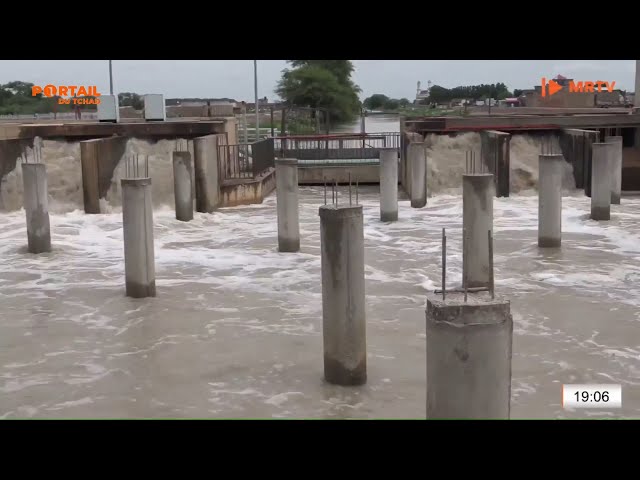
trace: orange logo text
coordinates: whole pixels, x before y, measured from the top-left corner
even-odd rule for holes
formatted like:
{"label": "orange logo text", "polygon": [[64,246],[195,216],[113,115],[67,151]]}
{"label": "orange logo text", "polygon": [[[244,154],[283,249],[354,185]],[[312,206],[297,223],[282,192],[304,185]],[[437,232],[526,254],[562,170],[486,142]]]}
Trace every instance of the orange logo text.
{"label": "orange logo text", "polygon": [[[97,86],[78,86],[74,85],[68,86],[57,86],[49,84],[43,87],[39,86],[32,86],[32,97],[41,94],[46,97],[53,97],[58,96],[58,104],[69,104],[71,103],[79,105],[84,104],[92,104],[96,105],[100,103],[99,98],[76,98],[79,97],[98,97],[102,95],[97,90]],[[64,98],[69,96],[74,98]]]}
{"label": "orange logo text", "polygon": [[[579,81],[569,80],[568,88],[570,93],[600,93],[604,91],[610,92],[610,93],[614,91],[616,82],[598,81],[593,82],[591,81]],[[545,97],[547,94],[550,96],[563,89],[566,85],[560,85],[557,80],[549,80],[548,83],[544,77],[541,80],[542,85],[541,96]],[[547,92],[547,86],[548,88],[548,94]]]}

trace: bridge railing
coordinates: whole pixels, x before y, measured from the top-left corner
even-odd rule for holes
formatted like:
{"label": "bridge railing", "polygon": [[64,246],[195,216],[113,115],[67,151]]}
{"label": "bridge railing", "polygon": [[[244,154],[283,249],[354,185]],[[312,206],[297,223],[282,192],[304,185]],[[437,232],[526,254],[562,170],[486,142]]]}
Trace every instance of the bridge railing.
{"label": "bridge railing", "polygon": [[245,144],[223,145],[218,145],[218,157],[219,173],[221,181],[230,180],[251,180],[256,178],[270,168],[275,166],[274,159],[275,159],[273,142],[273,138],[269,138],[256,142]]}
{"label": "bridge railing", "polygon": [[369,158],[378,158],[380,148],[400,148],[400,132],[382,132],[380,133],[353,134],[307,135],[281,136],[274,138],[274,147],[278,156],[282,158],[290,157],[305,160]]}

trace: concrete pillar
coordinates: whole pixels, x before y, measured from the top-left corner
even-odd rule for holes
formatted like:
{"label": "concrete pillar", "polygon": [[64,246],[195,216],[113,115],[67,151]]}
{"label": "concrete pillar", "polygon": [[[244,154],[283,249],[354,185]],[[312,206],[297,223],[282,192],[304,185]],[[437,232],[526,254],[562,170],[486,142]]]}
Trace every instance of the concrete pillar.
{"label": "concrete pillar", "polygon": [[83,195],[85,214],[101,214],[100,199],[105,197],[110,187],[114,172],[125,152],[127,139],[123,137],[111,137],[99,139],[89,140],[80,142]]}
{"label": "concrete pillar", "polygon": [[396,149],[380,150],[380,218],[382,222],[398,221],[398,153]]}
{"label": "concrete pillar", "polygon": [[510,145],[511,135],[505,132],[489,130],[481,132],[482,151],[483,158],[481,160],[484,164],[487,170],[494,175],[496,194],[499,197],[508,197],[510,193]]}
{"label": "concrete pillar", "polygon": [[346,206],[324,205],[319,208],[321,237],[321,263],[322,285],[324,362],[324,378],[331,383],[341,385],[358,385],[366,383],[366,325],[365,302],[363,211],[362,205]]}
{"label": "concrete pillar", "polygon": [[593,152],[592,163],[591,186],[591,219],[596,220],[610,220],[611,191],[611,170],[610,166],[614,148],[614,144],[604,143],[594,143],[592,146]]}
{"label": "concrete pillar", "polygon": [[298,159],[275,159],[276,173],[277,218],[278,226],[278,244],[280,252],[298,252],[300,248],[299,217],[298,192]]}
{"label": "concrete pillar", "polygon": [[209,213],[215,210],[218,206],[220,193],[218,157],[218,145],[224,137],[224,135],[209,135],[193,139],[194,151],[194,160],[196,191],[196,211],[204,213]]}
{"label": "concrete pillar", "polygon": [[447,293],[445,302],[441,297],[430,294],[427,299],[426,320],[427,385],[427,418],[440,419],[508,419],[510,415],[511,377],[513,323],[509,302],[498,298],[492,300],[488,292],[470,294],[466,303],[463,295]]}
{"label": "concrete pillar", "polygon": [[622,163],[623,141],[623,136],[605,136],[605,143],[613,144],[610,168],[612,181],[611,192],[611,204],[621,204],[622,172]]}
{"label": "concrete pillar", "polygon": [[126,295],[133,298],[152,297],[156,296],[155,277],[152,197],[151,178],[141,178],[137,179],[121,179],[122,193],[123,224],[126,288]]}
{"label": "concrete pillar", "polygon": [[640,107],[640,60],[636,60],[635,77],[635,85],[634,106],[636,107]]}
{"label": "concrete pillar", "polygon": [[562,193],[562,183],[564,156],[559,154],[550,154],[548,155],[539,155],[539,195],[538,228],[538,247],[561,247]]}
{"label": "concrete pillar", "polygon": [[485,287],[489,285],[490,275],[490,267],[488,237],[488,230],[493,231],[493,200],[495,188],[492,174],[464,174],[463,179],[463,228],[466,232],[467,238],[465,250],[462,255],[466,257],[466,271],[467,287]]}
{"label": "concrete pillar", "polygon": [[173,160],[174,190],[176,219],[182,221],[189,221],[193,219],[193,199],[192,176],[192,165],[190,152],[172,152]]}
{"label": "concrete pillar", "polygon": [[51,251],[50,221],[48,211],[48,195],[46,165],[42,163],[22,163],[23,189],[23,198],[26,215],[28,243],[28,251],[35,254]]}
{"label": "concrete pillar", "polygon": [[408,147],[408,158],[411,165],[410,172],[411,170],[411,191],[410,195],[412,208],[423,208],[427,203],[427,167],[426,152],[424,143],[410,143]]}

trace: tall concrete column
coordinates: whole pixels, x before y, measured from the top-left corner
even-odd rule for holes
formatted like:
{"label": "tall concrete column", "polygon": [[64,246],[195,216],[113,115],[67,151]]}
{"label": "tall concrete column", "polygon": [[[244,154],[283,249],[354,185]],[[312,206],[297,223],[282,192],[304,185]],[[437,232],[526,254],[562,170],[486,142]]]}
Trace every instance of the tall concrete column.
{"label": "tall concrete column", "polygon": [[593,149],[591,183],[591,219],[596,220],[610,220],[611,191],[612,178],[611,171],[611,161],[614,151],[614,145],[607,143],[594,143],[592,146]]}
{"label": "tall concrete column", "polygon": [[424,143],[410,143],[408,146],[408,159],[411,164],[411,180],[411,208],[423,208],[427,203],[427,168],[426,149]]}
{"label": "tall concrete column", "polygon": [[611,192],[611,204],[620,204],[621,200],[622,172],[622,160],[623,140],[623,136],[605,136],[605,143],[613,144],[610,168],[612,181]]}
{"label": "tall concrete column", "polygon": [[85,214],[101,214],[100,199],[105,198],[110,188],[114,172],[125,153],[127,137],[111,137],[84,141],[80,142],[83,197]]}
{"label": "tall concrete column", "polygon": [[47,182],[46,165],[42,163],[22,163],[23,187],[23,201],[26,214],[28,245],[28,252],[35,253],[51,252],[50,221],[48,211],[48,191]]}
{"label": "tall concrete column", "polygon": [[445,301],[432,294],[428,295],[426,314],[427,393],[427,418],[440,419],[508,419],[510,415],[511,377],[513,323],[509,302],[496,298],[492,300],[488,293],[472,294],[466,303],[463,295],[448,293]]}
{"label": "tall concrete column", "polygon": [[495,194],[495,188],[492,174],[464,174],[463,179],[463,228],[466,232],[465,250],[462,257],[466,257],[466,272],[462,272],[466,279],[468,288],[489,286],[490,276],[490,266],[488,236],[488,230],[493,231],[493,198]]}
{"label": "tall concrete column", "polygon": [[380,218],[382,222],[398,221],[398,153],[396,149],[380,150]]}
{"label": "tall concrete column", "polygon": [[547,155],[539,155],[539,200],[538,223],[538,247],[560,247],[561,243],[562,197],[562,181],[564,157],[559,154],[551,154]]}
{"label": "tall concrete column", "polygon": [[635,79],[635,87],[634,106],[636,107],[640,107],[640,60],[636,60]]}
{"label": "tall concrete column", "polygon": [[348,206],[322,205],[320,209],[322,295],[323,315],[324,375],[328,382],[340,385],[359,385],[366,383],[366,323],[365,300],[363,212],[362,205]]}
{"label": "tall concrete column", "polygon": [[151,178],[121,179],[122,193],[122,199],[125,265],[126,295],[133,298],[156,297],[153,224],[152,193]]}
{"label": "tall concrete column", "polygon": [[276,173],[277,218],[278,226],[278,244],[280,252],[298,252],[300,248],[299,217],[298,190],[298,159],[275,159]]}
{"label": "tall concrete column", "polygon": [[196,189],[196,211],[204,213],[211,213],[216,209],[219,203],[220,192],[219,177],[218,147],[225,135],[208,135],[193,139],[194,151],[194,161]]}
{"label": "tall concrete column", "polygon": [[173,160],[174,190],[176,219],[182,221],[189,221],[193,219],[193,197],[192,174],[192,165],[190,152],[172,152]]}

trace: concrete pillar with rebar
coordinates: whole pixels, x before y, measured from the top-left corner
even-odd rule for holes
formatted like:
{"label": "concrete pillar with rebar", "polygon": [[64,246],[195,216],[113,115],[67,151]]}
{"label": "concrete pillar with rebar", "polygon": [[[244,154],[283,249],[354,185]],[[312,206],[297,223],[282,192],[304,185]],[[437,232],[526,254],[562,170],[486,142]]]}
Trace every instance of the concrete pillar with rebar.
{"label": "concrete pillar with rebar", "polygon": [[507,419],[510,415],[511,378],[513,322],[508,301],[498,298],[492,298],[488,292],[473,293],[465,302],[463,293],[453,292],[443,299],[435,294],[428,295],[426,312],[427,418],[436,419]]}
{"label": "concrete pillar with rebar", "polygon": [[191,153],[187,151],[174,151],[172,155],[174,183],[175,212],[177,220],[184,221],[189,221],[193,219],[193,202],[192,167]]}
{"label": "concrete pillar with rebar", "polygon": [[562,182],[564,158],[562,154],[549,154],[547,155],[539,155],[539,198],[538,221],[538,246],[543,248],[552,247],[560,247],[561,243],[562,203]]}
{"label": "concrete pillar with rebar", "polygon": [[485,287],[448,289],[446,285],[447,234],[444,228],[442,234],[442,288],[427,296],[426,322],[427,380],[427,418],[509,418],[510,412],[511,370],[513,325],[509,302],[495,296],[493,270],[493,236],[491,231],[486,232],[489,267],[489,284]]}
{"label": "concrete pillar with rebar", "polygon": [[46,164],[42,163],[37,163],[22,163],[23,189],[23,201],[26,214],[28,245],[28,251],[35,254],[47,252],[51,251],[50,221],[48,210],[48,194]]}
{"label": "concrete pillar with rebar", "polygon": [[152,186],[151,179],[148,175],[148,159],[144,159],[144,167],[129,160],[127,167],[127,178],[121,179],[125,268],[126,295],[135,298],[156,297],[154,245],[152,193]]}
{"label": "concrete pillar with rebar", "polygon": [[624,137],[617,135],[619,136],[605,136],[605,142],[613,145],[611,154],[610,167],[612,184],[611,185],[611,204],[621,204],[622,172],[623,139]]}
{"label": "concrete pillar with rebar", "polygon": [[398,221],[398,153],[396,149],[384,149],[380,151],[380,219],[384,222]]}
{"label": "concrete pillar with rebar", "polygon": [[591,183],[591,219],[596,220],[610,220],[610,215],[612,174],[611,170],[612,158],[614,154],[615,148],[614,144],[606,143],[594,143],[592,146],[593,151]]}
{"label": "concrete pillar with rebar", "polygon": [[427,203],[427,168],[426,143],[411,142],[408,146],[408,160],[411,164],[410,168],[411,174],[411,188],[410,195],[412,208],[423,208]]}
{"label": "concrete pillar with rebar", "polygon": [[324,368],[325,379],[330,383],[341,385],[357,385],[364,384],[367,378],[366,357],[366,328],[364,259],[363,207],[356,204],[339,205],[335,203],[321,206],[319,210],[320,222],[323,328]]}
{"label": "concrete pillar with rebar", "polygon": [[486,287],[490,279],[490,260],[488,254],[488,246],[487,231],[493,231],[493,199],[495,192],[493,174],[463,174],[463,242],[464,246],[463,253],[463,283],[467,288]]}
{"label": "concrete pillar with rebar", "polygon": [[300,248],[299,213],[298,188],[298,159],[275,159],[276,173],[277,220],[278,228],[278,246],[280,252],[298,252]]}

